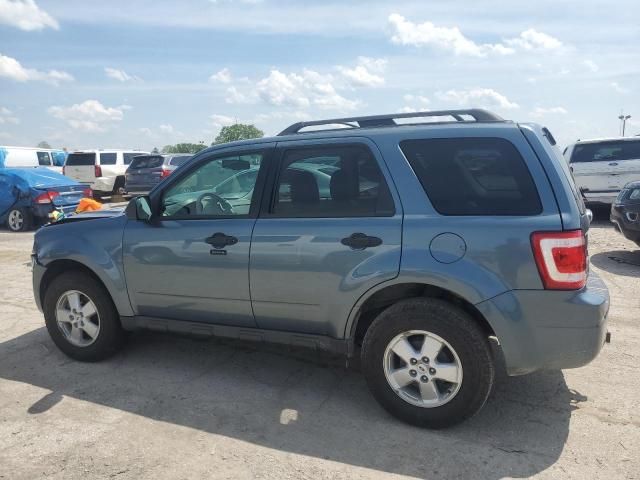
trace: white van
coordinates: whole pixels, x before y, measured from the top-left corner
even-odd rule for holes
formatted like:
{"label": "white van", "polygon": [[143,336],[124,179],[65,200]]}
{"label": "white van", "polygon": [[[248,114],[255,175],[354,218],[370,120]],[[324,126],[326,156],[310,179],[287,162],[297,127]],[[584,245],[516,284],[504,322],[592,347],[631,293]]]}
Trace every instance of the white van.
{"label": "white van", "polygon": [[0,146],[4,154],[4,168],[13,168],[46,167],[59,173],[62,173],[62,167],[56,166],[53,157],[52,153],[58,150],[27,147]]}
{"label": "white van", "polygon": [[640,180],[640,137],[614,137],[610,138],[587,140],[582,140],[568,147],[563,154],[569,163],[577,187],[581,189],[588,203],[597,203],[612,204],[622,188],[631,181]]}
{"label": "white van", "polygon": [[82,183],[90,183],[93,191],[99,195],[107,195],[124,193],[125,179],[125,173],[134,156],[150,153],[145,151],[127,150],[88,150],[86,151],[77,151],[69,154],[65,163],[63,174]]}

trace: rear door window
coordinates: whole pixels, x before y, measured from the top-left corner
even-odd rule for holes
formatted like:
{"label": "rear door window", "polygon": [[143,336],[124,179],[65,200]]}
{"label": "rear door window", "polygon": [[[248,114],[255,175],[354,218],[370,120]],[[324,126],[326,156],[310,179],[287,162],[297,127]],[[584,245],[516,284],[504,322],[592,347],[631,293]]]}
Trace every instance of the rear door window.
{"label": "rear door window", "polygon": [[95,157],[96,157],[95,153],[70,153],[66,160],[65,165],[72,166],[89,166],[89,165],[93,166],[95,163]]}
{"label": "rear door window", "polygon": [[579,144],[575,145],[570,161],[570,163],[601,162],[613,162],[636,159],[640,159],[640,140],[627,140],[623,141],[610,141],[604,142]]}
{"label": "rear door window", "polygon": [[138,169],[155,168],[161,167],[164,161],[164,157],[160,156],[137,156],[133,158],[130,164],[130,169],[134,170]]}
{"label": "rear door window", "polygon": [[117,153],[101,153],[100,156],[100,164],[103,165],[115,165],[116,163],[117,157]]}
{"label": "rear door window", "polygon": [[535,215],[541,213],[542,207],[536,187],[524,160],[514,145],[505,139],[497,138],[451,138],[441,139],[407,140],[400,143],[401,149],[413,169],[435,209],[443,215]]}
{"label": "rear door window", "polygon": [[38,162],[39,166],[52,166],[51,159],[49,152],[39,152],[41,151],[37,152]]}

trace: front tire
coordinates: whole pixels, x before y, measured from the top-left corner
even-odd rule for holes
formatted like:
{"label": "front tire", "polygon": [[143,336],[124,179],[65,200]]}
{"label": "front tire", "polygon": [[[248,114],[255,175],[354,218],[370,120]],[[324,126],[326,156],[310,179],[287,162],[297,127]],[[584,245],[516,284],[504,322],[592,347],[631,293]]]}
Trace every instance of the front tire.
{"label": "front tire", "polygon": [[478,412],[485,403],[491,391],[495,373],[494,364],[488,339],[474,320],[466,312],[443,300],[427,298],[417,298],[400,301],[388,308],[377,317],[366,333],[362,349],[362,368],[369,387],[377,401],[391,414],[408,423],[418,426],[437,429],[449,427],[461,422]]}
{"label": "front tire", "polygon": [[117,311],[108,293],[102,285],[91,276],[83,272],[76,271],[64,273],[52,280],[45,293],[43,305],[46,327],[53,341],[62,352],[75,360],[91,362],[105,359],[117,352],[124,345],[125,333],[121,325]]}
{"label": "front tire", "polygon": [[8,213],[6,219],[6,225],[9,230],[15,232],[19,232],[26,231],[30,229],[32,224],[32,218],[31,214],[28,209],[24,208],[12,208]]}

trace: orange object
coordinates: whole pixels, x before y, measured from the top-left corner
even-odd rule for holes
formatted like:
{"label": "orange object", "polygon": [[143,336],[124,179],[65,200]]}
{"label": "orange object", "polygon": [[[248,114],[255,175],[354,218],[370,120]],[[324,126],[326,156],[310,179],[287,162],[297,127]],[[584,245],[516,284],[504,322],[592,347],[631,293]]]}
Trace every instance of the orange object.
{"label": "orange object", "polygon": [[79,213],[83,212],[100,210],[102,208],[102,204],[94,199],[88,198],[82,198],[79,203],[75,213]]}

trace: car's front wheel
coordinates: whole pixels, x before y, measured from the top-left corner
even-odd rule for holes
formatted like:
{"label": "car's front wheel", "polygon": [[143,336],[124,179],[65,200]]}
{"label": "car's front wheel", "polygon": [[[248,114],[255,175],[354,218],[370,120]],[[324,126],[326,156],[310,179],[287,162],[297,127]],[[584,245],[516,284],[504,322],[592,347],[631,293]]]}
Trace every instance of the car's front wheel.
{"label": "car's front wheel", "polygon": [[369,387],[375,397],[387,411],[406,422],[427,428],[443,428],[457,424],[479,411],[489,396],[494,381],[494,364],[488,339],[474,320],[466,312],[442,300],[426,298],[417,298],[398,302],[382,312],[367,331],[362,348],[362,367]]}
{"label": "car's front wheel", "polygon": [[64,273],[52,280],[45,293],[43,305],[46,326],[51,337],[60,350],[70,357],[82,361],[97,361],[107,358],[121,348],[125,339],[125,333],[122,329],[117,311],[108,293],[100,283],[91,276],[83,272],[76,271]]}

